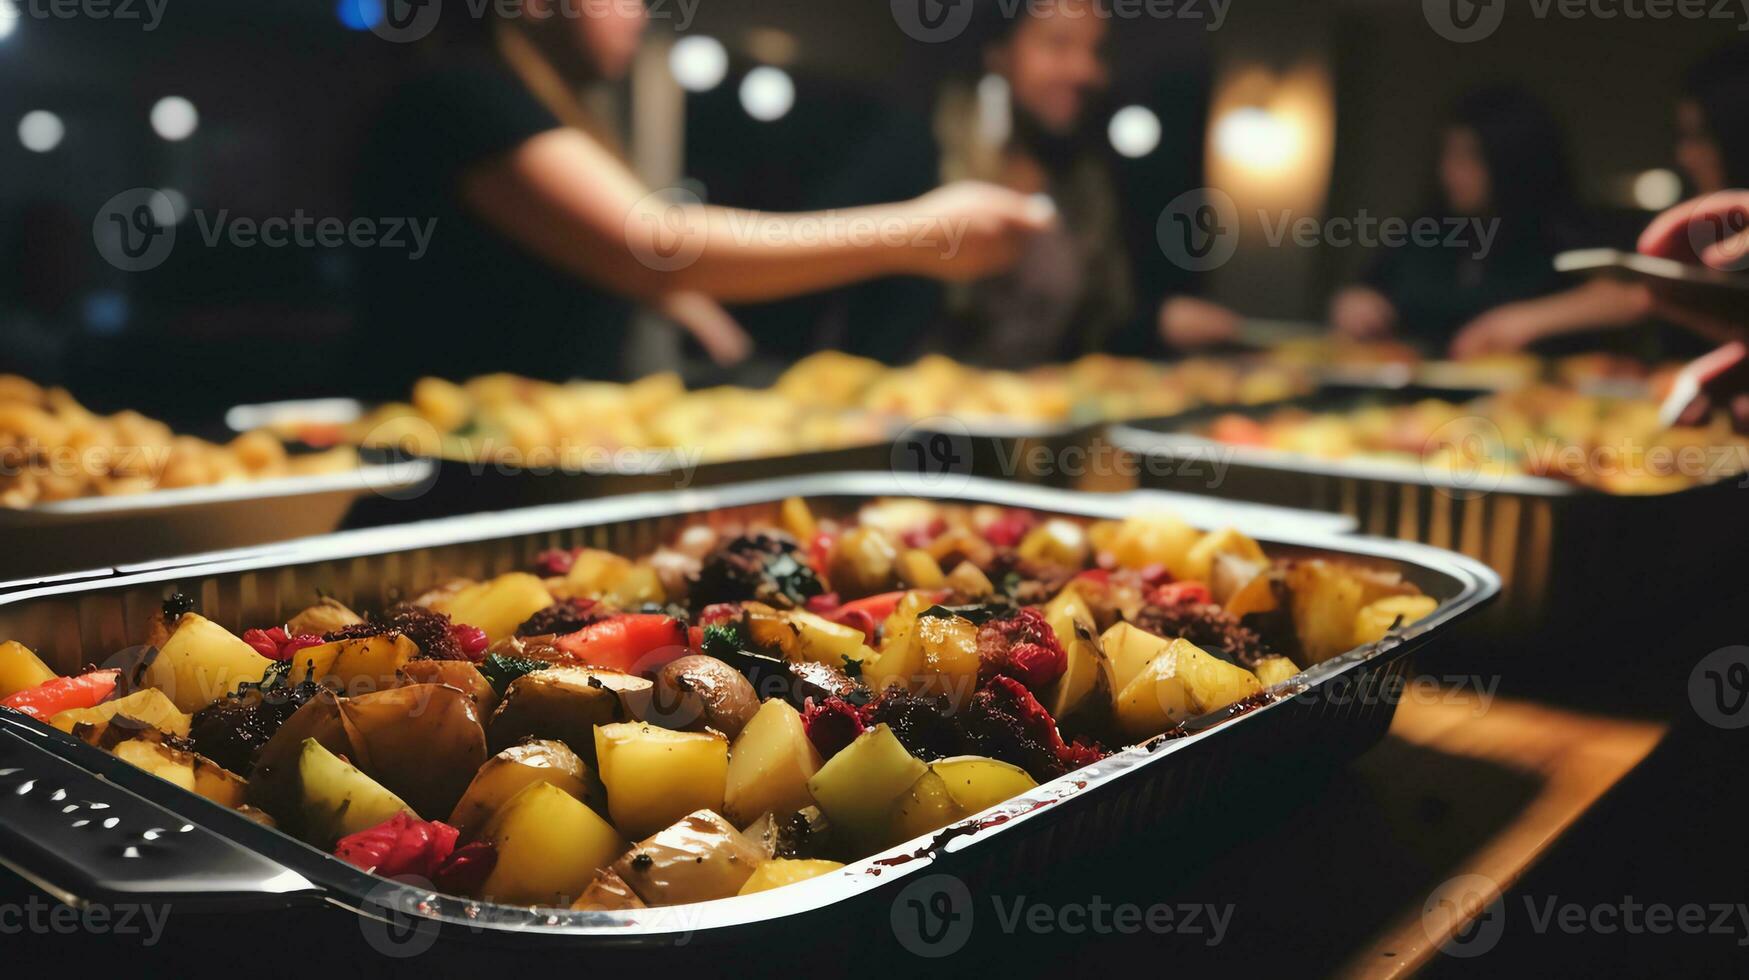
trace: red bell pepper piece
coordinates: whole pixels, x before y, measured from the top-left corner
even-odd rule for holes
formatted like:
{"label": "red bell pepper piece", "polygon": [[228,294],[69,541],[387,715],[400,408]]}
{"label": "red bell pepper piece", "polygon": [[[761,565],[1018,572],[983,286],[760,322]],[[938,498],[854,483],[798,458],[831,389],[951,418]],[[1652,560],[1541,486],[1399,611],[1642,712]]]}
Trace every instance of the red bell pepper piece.
{"label": "red bell pepper piece", "polygon": [[833,535],[825,532],[818,532],[809,544],[808,563],[819,576],[823,578],[827,576],[831,555],[835,542]]}
{"label": "red bell pepper piece", "polygon": [[1212,595],[1207,585],[1199,581],[1186,580],[1160,585],[1149,594],[1148,601],[1154,605],[1169,606],[1189,603],[1198,604],[1208,604],[1212,602]]}
{"label": "red bell pepper piece", "polygon": [[19,711],[46,722],[53,716],[63,711],[93,707],[109,698],[117,687],[121,674],[119,669],[95,670],[82,675],[54,679],[30,689],[15,693],[0,701],[1,706]]}
{"label": "red bell pepper piece", "polygon": [[621,614],[596,622],[578,631],[558,637],[554,645],[588,665],[638,674],[649,673],[686,654],[689,647],[689,632],[681,621],[662,614]]}
{"label": "red bell pepper piece", "polygon": [[878,623],[890,616],[896,607],[907,593],[903,590],[873,595],[842,604],[828,617],[836,619],[847,614],[853,614],[857,612],[865,613]]}

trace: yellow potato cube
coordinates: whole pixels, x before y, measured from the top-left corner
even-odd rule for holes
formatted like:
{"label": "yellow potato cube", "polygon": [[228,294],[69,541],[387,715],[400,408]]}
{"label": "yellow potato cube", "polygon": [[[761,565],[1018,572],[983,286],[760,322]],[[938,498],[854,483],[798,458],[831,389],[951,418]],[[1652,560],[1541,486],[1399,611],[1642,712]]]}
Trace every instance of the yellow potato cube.
{"label": "yellow potato cube", "polygon": [[763,863],[743,885],[738,894],[747,895],[785,886],[824,875],[844,867],[840,862],[817,859],[773,859]]}
{"label": "yellow potato cube", "polygon": [[1187,578],[1206,583],[1211,582],[1215,557],[1225,555],[1256,563],[1264,563],[1266,559],[1261,547],[1254,540],[1232,528],[1223,528],[1205,535],[1190,549],[1186,557]]}
{"label": "yellow potato cube", "polygon": [[805,733],[800,714],[786,702],[772,698],[764,703],[731,745],[724,801],[727,816],[739,826],[746,826],[768,812],[781,817],[814,804],[807,784],[823,763],[821,757]]}
{"label": "yellow potato cube", "polygon": [[1297,675],[1301,671],[1291,660],[1282,656],[1271,656],[1263,659],[1254,666],[1253,672],[1263,686],[1272,687]]}
{"label": "yellow potato cube", "polygon": [[164,693],[155,688],[143,688],[129,695],[89,708],[67,710],[54,715],[50,720],[50,725],[71,734],[78,725],[106,726],[119,718],[123,720],[119,723],[138,729],[148,728],[184,737],[188,737],[192,716],[179,710]]}
{"label": "yellow potato cube", "polygon": [[858,841],[884,841],[887,819],[893,804],[927,770],[925,764],[911,755],[884,722],[864,733],[822,766],[809,782],[810,792],[834,827],[841,828]]}
{"label": "yellow potato cube", "polygon": [[629,838],[643,838],[672,824],[688,814],[701,809],[723,811],[729,759],[728,742],[720,734],[671,731],[645,723],[631,722],[598,726],[595,730],[597,767],[605,788],[612,822]]}
{"label": "yellow potato cube", "polygon": [[924,836],[950,824],[966,815],[950,792],[943,778],[934,771],[925,771],[910,787],[893,801],[887,819],[887,830],[884,843],[890,845]]}
{"label": "yellow potato cube", "polygon": [[625,850],[625,842],[613,826],[560,787],[543,781],[527,785],[502,807],[483,832],[481,838],[495,843],[497,860],[482,889],[482,896],[502,903],[524,905],[565,905],[582,895],[600,869],[609,865]]}
{"label": "yellow potato cube", "polygon": [[930,769],[943,780],[946,790],[965,814],[974,814],[1035,788],[1038,783],[1024,770],[1007,762],[976,756],[962,756],[939,760],[930,764]]}
{"label": "yellow potato cube", "polygon": [[179,618],[174,632],[159,650],[144,674],[145,684],[163,691],[180,711],[191,714],[237,689],[241,684],[259,682],[272,662],[227,630],[191,611]]}
{"label": "yellow potato cube", "polygon": [[528,573],[510,573],[467,587],[432,604],[436,611],[447,613],[454,622],[479,627],[494,642],[513,634],[515,629],[535,613],[554,603],[554,598],[539,578]]}
{"label": "yellow potato cube", "polygon": [[0,699],[25,690],[29,690],[58,677],[34,652],[16,641],[0,642]]}
{"label": "yellow potato cube", "polygon": [[1379,599],[1365,606],[1356,614],[1354,644],[1358,645],[1376,642],[1384,638],[1393,626],[1400,625],[1407,626],[1431,614],[1438,607],[1438,601],[1432,597],[1421,595],[1403,595]]}
{"label": "yellow potato cube", "polygon": [[1261,691],[1263,686],[1251,672],[1216,658],[1183,639],[1172,640],[1167,650],[1153,657],[1142,671],[1119,694],[1117,704],[1118,723],[1127,737],[1141,739],[1159,734],[1186,720],[1232,704]]}
{"label": "yellow potato cube", "polygon": [[1120,691],[1145,669],[1150,661],[1168,648],[1172,641],[1141,629],[1127,622],[1117,622],[1101,636],[1101,642],[1112,665],[1114,689]]}

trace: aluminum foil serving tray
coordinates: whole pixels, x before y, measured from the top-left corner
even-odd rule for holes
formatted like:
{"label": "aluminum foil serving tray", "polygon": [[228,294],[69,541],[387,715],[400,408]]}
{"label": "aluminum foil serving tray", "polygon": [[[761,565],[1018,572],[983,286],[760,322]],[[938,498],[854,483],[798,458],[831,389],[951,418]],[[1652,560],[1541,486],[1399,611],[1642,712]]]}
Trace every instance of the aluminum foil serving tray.
{"label": "aluminum foil serving tray", "polygon": [[[1107,437],[1122,450],[1147,461],[1133,465],[1142,486],[1345,515],[1357,520],[1361,533],[1429,544],[1476,558],[1499,572],[1504,584],[1501,601],[1486,618],[1496,636],[1539,644],[1552,639],[1607,638],[1647,623],[1629,617],[1664,615],[1670,605],[1690,606],[1700,601],[1696,590],[1713,583],[1721,596],[1743,576],[1730,577],[1749,541],[1749,522],[1742,519],[1749,492],[1741,477],[1661,495],[1620,497],[1550,477],[1438,471],[1412,462],[1319,458],[1270,449],[1226,445],[1196,433],[1221,413],[1259,416],[1288,405],[1316,412],[1342,411],[1366,405],[1404,404],[1432,396],[1460,402],[1478,392],[1412,387],[1395,390],[1336,389],[1258,408],[1213,410],[1113,427]],[[1217,460],[1220,479],[1209,478]]]}
{"label": "aluminum foil serving tray", "polygon": [[[1450,642],[1452,624],[1492,598],[1498,578],[1474,560],[1421,545],[1347,536],[1348,519],[1154,492],[1093,496],[977,480],[959,480],[932,496],[1029,508],[1060,515],[1111,518],[1149,509],[1171,509],[1195,526],[1238,526],[1276,555],[1336,555],[1398,571],[1442,604],[1432,616],[1383,641],[1342,654],[1273,689],[1275,697],[1191,721],[1187,735],[1137,745],[944,829],[804,883],[751,896],[688,906],[614,913],[518,908],[455,899],[368,875],[340,860],[145,773],[57,731],[10,712],[0,718],[0,861],[57,896],[73,902],[157,901],[243,913],[312,903],[375,919],[432,921],[453,934],[548,948],[699,945],[845,921],[844,904],[874,901],[924,869],[947,870],[975,881],[1002,868],[1037,868],[1220,797],[1230,777],[1266,762],[1299,768],[1346,759],[1383,737],[1412,651]],[[284,619],[319,588],[358,608],[381,608],[395,592],[456,576],[483,576],[525,566],[547,547],[586,545],[638,554],[690,523],[773,518],[780,500],[801,495],[822,513],[845,513],[874,496],[931,496],[906,478],[888,473],[810,477],[664,494],[652,494],[337,534],[280,546],[57,584],[0,596],[0,636],[22,640],[63,671],[136,642],[152,609],[175,590],[196,595],[203,613],[232,629]]]}

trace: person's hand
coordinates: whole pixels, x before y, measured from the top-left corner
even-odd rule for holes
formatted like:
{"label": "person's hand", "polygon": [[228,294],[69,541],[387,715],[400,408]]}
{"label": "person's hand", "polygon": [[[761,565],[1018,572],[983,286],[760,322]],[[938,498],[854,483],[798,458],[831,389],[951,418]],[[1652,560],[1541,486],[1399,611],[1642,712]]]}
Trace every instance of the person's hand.
{"label": "person's hand", "polygon": [[714,364],[720,367],[731,367],[745,360],[753,351],[753,339],[722,306],[703,293],[669,293],[659,305],[662,313],[680,325],[697,341]]}
{"label": "person's hand", "polygon": [[1455,359],[1462,360],[1495,354],[1514,353],[1523,350],[1536,340],[1540,335],[1534,322],[1515,304],[1506,304],[1490,310],[1473,319],[1458,331],[1450,345],[1449,354]]}
{"label": "person's hand", "polygon": [[1703,196],[1679,204],[1662,213],[1650,223],[1639,238],[1638,249],[1644,254],[1687,262],[1699,261],[1712,268],[1727,271],[1742,271],[1749,267],[1749,190],[1729,190]]}
{"label": "person's hand", "polygon": [[1192,350],[1229,341],[1234,338],[1242,319],[1233,311],[1219,304],[1188,296],[1174,296],[1163,302],[1159,312],[1159,331],[1164,342],[1175,349]]}
{"label": "person's hand", "polygon": [[1053,226],[1056,220],[1055,208],[1047,199],[1025,195],[993,184],[971,181],[950,183],[899,207],[910,236],[904,247],[911,254],[905,264],[918,274],[953,281],[968,281],[1000,272],[1016,262],[1028,238]]}
{"label": "person's hand", "polygon": [[1337,335],[1359,341],[1383,339],[1394,331],[1396,323],[1396,310],[1387,298],[1375,290],[1360,286],[1352,286],[1343,289],[1333,297],[1330,308],[1330,321]]}
{"label": "person's hand", "polygon": [[1673,381],[1672,389],[1661,411],[1661,419],[1667,424],[1690,426],[1704,425],[1721,408],[1726,412],[1734,429],[1743,434],[1749,434],[1749,349],[1742,341],[1734,341],[1685,365]]}
{"label": "person's hand", "polygon": [[[1749,267],[1749,190],[1731,190],[1699,197],[1673,207],[1656,217],[1640,236],[1638,248],[1644,254],[1686,262],[1700,262],[1712,268],[1727,271],[1742,271]],[[1744,336],[1749,329],[1749,309],[1737,316],[1722,315],[1716,308],[1698,309],[1674,298],[1652,292],[1652,313],[1715,341]]]}

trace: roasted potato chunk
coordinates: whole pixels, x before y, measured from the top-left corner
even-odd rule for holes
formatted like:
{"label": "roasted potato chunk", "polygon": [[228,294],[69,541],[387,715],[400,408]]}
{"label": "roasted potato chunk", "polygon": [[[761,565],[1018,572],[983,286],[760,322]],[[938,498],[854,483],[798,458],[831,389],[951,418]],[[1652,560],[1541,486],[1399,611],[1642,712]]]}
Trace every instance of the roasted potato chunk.
{"label": "roasted potato chunk", "polygon": [[611,868],[646,904],[671,905],[715,900],[736,895],[766,859],[757,847],[721,816],[710,810],[698,810],[633,846]]}
{"label": "roasted potato chunk", "polygon": [[490,721],[490,746],[498,752],[527,738],[556,739],[570,746],[585,762],[595,759],[595,727],[642,716],[648,712],[653,682],[632,675],[594,668],[560,666],[537,671],[513,680]]}

